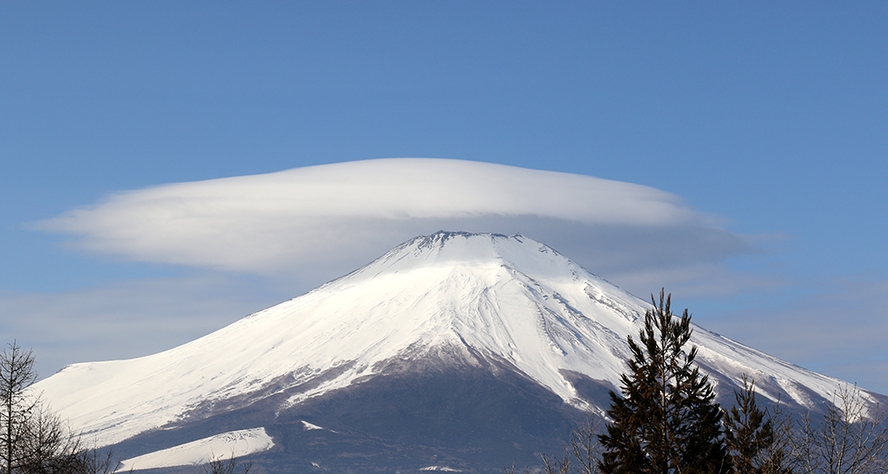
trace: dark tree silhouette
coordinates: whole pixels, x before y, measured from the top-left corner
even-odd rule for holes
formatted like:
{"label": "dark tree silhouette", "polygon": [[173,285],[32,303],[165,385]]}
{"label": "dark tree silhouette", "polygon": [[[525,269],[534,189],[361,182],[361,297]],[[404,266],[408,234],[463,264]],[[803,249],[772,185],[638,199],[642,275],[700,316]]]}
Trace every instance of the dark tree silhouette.
{"label": "dark tree silhouette", "polygon": [[679,319],[671,311],[671,294],[666,297],[661,289],[658,303],[652,294],[653,308],[645,313],[645,326],[639,335],[639,344],[629,335],[628,342],[633,357],[628,361],[629,373],[621,376],[623,398],[611,390],[610,395],[612,404],[607,414],[613,421],[607,427],[607,433],[598,437],[604,450],[600,468],[603,473],[712,474],[729,473],[731,468],[721,429],[722,414],[707,376],[701,375],[694,362],[697,352],[696,346],[685,352],[685,347],[691,335],[690,316],[686,309]]}
{"label": "dark tree silhouette", "polygon": [[789,467],[787,431],[782,417],[778,412],[773,414],[759,408],[756,402],[754,381],[749,380],[744,374],[743,381],[744,387],[742,391],[735,391],[736,404],[727,413],[724,420],[725,434],[725,441],[731,457],[734,471],[739,474],[789,474],[793,472]]}

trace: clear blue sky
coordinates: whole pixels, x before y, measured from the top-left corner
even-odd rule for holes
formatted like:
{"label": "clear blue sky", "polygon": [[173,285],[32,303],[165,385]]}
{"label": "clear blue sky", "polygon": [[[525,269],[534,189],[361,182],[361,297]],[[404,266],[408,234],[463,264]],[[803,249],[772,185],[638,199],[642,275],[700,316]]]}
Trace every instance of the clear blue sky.
{"label": "clear blue sky", "polygon": [[[714,261],[736,285],[727,290],[707,291],[701,282],[681,281],[672,286],[678,304],[689,307],[699,324],[796,363],[888,394],[888,312],[884,301],[888,293],[888,197],[888,4],[881,2],[608,3],[586,2],[445,2],[3,2],[0,14],[0,336],[34,347],[43,376],[76,361],[134,356],[170,347],[305,290],[262,276],[135,261],[73,249],[65,236],[37,230],[32,223],[101,202],[113,193],[169,183],[264,173],[304,166],[383,157],[445,157],[581,174],[650,186],[680,196],[692,209],[719,217],[724,228],[755,243],[753,251]],[[133,334],[152,333],[134,344]]]}

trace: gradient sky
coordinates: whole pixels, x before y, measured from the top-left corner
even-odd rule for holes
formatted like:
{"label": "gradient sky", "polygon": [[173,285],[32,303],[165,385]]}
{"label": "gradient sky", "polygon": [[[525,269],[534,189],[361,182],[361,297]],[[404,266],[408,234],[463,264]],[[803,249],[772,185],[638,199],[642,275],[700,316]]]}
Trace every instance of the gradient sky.
{"label": "gradient sky", "polygon": [[[79,245],[76,231],[51,225],[80,208],[98,209],[129,192],[168,184],[269,173],[308,166],[390,157],[450,158],[590,176],[658,189],[744,246],[671,265],[628,270],[610,262],[598,269],[590,257],[581,264],[642,297],[665,286],[680,307],[689,307],[696,323],[803,366],[888,394],[888,251],[888,197],[888,5],[884,2],[605,3],[560,1],[555,7],[541,2],[158,2],[3,2],[0,6],[0,338],[34,348],[41,376],[72,362],[140,356],[180,344],[322,283],[332,268],[283,273],[146,258]],[[656,234],[638,237],[658,251]],[[564,248],[581,248],[584,240],[552,246]]]}

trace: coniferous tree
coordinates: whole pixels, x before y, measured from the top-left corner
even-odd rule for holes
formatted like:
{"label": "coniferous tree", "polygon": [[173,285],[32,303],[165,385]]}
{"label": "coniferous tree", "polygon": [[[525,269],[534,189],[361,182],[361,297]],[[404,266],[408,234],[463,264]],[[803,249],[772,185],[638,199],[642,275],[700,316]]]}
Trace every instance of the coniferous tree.
{"label": "coniferous tree", "polygon": [[739,474],[791,474],[792,470],[788,466],[788,457],[787,440],[780,426],[775,426],[782,423],[782,417],[775,418],[769,413],[760,409],[756,403],[754,382],[743,376],[744,389],[735,393],[736,404],[727,413],[724,420],[726,444],[730,454],[734,471]]}
{"label": "coniferous tree", "polygon": [[685,347],[691,335],[690,316],[686,309],[679,319],[671,311],[671,293],[667,298],[661,290],[658,304],[652,294],[653,309],[646,312],[644,329],[639,333],[639,344],[629,335],[628,342],[633,357],[628,361],[629,373],[621,376],[623,398],[611,391],[610,395],[612,403],[607,415],[613,420],[599,439],[605,451],[600,466],[602,473],[629,474],[655,473],[660,474],[718,474],[731,472],[730,461],[722,435],[721,424],[722,414],[707,376],[700,374],[694,362],[697,352],[696,346],[685,352]]}

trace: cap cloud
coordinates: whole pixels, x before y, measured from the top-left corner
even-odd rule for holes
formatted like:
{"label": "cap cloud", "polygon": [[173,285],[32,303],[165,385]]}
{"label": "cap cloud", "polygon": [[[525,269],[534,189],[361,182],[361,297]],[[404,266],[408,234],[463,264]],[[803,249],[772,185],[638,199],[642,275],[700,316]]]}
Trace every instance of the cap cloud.
{"label": "cap cloud", "polygon": [[525,169],[504,165],[456,160],[406,158],[369,160],[299,168],[273,173],[166,185],[115,194],[104,201],[36,223],[36,228],[73,237],[69,244],[93,252],[117,255],[130,260],[272,276],[312,273],[315,285],[357,268],[404,240],[441,229],[480,232],[521,233],[552,246],[601,276],[636,271],[653,271],[719,261],[726,257],[755,250],[745,239],[720,227],[714,217],[690,209],[678,196],[645,186],[582,175]]}

